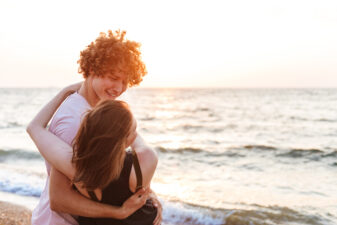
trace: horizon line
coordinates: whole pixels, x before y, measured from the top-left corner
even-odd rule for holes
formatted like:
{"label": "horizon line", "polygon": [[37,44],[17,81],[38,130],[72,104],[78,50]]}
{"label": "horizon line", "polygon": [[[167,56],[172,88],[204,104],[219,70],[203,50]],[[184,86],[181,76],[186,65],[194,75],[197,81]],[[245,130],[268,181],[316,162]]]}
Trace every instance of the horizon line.
{"label": "horizon line", "polygon": [[[134,88],[141,89],[336,89],[337,87],[337,86],[316,87],[312,86],[305,87],[295,86],[283,86],[279,87],[275,86],[262,86],[258,87],[240,86],[231,86],[233,87],[225,86],[197,86],[193,87],[189,86],[144,86],[146,87],[140,86],[134,86],[136,87],[131,87],[127,89],[136,89]],[[66,86],[0,86],[0,89],[51,89],[49,88],[56,89],[60,89]]]}

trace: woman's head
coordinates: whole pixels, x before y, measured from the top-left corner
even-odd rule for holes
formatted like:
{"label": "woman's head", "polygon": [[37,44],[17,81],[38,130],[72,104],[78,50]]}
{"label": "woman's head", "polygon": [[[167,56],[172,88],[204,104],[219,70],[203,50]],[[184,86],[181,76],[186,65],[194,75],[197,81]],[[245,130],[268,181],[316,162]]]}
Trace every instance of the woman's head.
{"label": "woman's head", "polygon": [[126,103],[121,101],[107,100],[101,102],[93,109],[87,113],[81,124],[80,128],[74,141],[74,151],[72,160],[76,169],[76,173],[74,178],[74,182],[82,182],[84,187],[90,190],[97,188],[104,188],[113,180],[118,178],[123,166],[125,154],[125,150],[132,142],[136,135],[136,123]]}

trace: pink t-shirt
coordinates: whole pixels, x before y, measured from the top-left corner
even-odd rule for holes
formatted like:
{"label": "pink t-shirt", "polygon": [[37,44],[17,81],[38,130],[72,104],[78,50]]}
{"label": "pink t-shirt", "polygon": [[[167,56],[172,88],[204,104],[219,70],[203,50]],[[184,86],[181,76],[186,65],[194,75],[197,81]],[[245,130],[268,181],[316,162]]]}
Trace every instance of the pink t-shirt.
{"label": "pink t-shirt", "polygon": [[[61,105],[56,113],[53,118],[50,125],[49,130],[64,141],[71,145],[72,142],[78,131],[81,121],[85,112],[91,108],[85,98],[77,93],[74,93],[67,98]],[[32,225],[78,225],[77,221],[69,214],[55,212],[50,209],[49,194],[50,165],[46,160],[47,175],[48,173],[45,188],[41,194],[39,202],[37,206],[33,211],[32,216]]]}

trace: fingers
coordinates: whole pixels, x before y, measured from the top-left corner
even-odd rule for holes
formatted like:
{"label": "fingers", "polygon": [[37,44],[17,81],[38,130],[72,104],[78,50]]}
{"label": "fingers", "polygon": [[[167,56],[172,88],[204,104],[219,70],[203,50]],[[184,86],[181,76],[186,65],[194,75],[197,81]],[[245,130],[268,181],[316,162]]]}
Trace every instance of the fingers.
{"label": "fingers", "polygon": [[160,225],[162,221],[162,206],[159,200],[158,201],[158,197],[154,194],[156,193],[150,191],[150,194],[149,195],[153,203],[153,206],[157,208],[157,215],[153,223],[155,225]]}
{"label": "fingers", "polygon": [[153,224],[156,225],[160,225],[162,221],[162,206],[158,199],[156,198],[152,199],[154,200],[154,205],[157,209],[157,215],[155,219]]}
{"label": "fingers", "polygon": [[149,194],[149,190],[147,188],[146,190],[143,188],[142,188],[133,195],[136,199],[137,203],[137,205],[140,205],[141,206],[145,204],[147,199],[148,199]]}
{"label": "fingers", "polygon": [[139,197],[140,198],[145,195],[148,197],[149,195],[149,190],[147,189],[141,188],[141,189],[137,191],[134,195]]}
{"label": "fingers", "polygon": [[139,195],[137,196],[142,195],[147,191],[143,188],[142,188],[136,192],[135,195]]}
{"label": "fingers", "polygon": [[161,218],[160,217],[158,213],[157,216],[154,221],[153,224],[156,225],[160,225]]}
{"label": "fingers", "polygon": [[153,223],[155,225],[160,225],[162,221],[162,209],[161,208],[157,208],[157,215]]}
{"label": "fingers", "polygon": [[148,194],[144,194],[140,197],[139,198],[140,204],[143,205],[145,204],[148,198]]}
{"label": "fingers", "polygon": [[153,200],[153,205],[157,208],[161,208],[160,211],[161,209],[162,211],[162,207],[160,202],[157,197],[155,197],[151,196],[152,202]]}

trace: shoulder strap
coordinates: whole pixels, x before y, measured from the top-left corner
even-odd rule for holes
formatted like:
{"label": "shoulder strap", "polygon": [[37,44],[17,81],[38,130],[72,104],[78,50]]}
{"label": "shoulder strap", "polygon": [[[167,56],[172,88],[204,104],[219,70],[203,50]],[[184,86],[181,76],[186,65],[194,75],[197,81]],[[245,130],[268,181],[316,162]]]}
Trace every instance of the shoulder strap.
{"label": "shoulder strap", "polygon": [[[99,201],[94,191],[89,191],[87,190],[88,193],[91,199],[95,201],[99,202]],[[72,184],[72,188],[78,191],[75,185],[76,184]]]}
{"label": "shoulder strap", "polygon": [[87,191],[91,199],[95,201],[99,202],[99,201],[94,191]]}
{"label": "shoulder strap", "polygon": [[142,188],[142,174],[138,159],[137,155],[134,149],[132,149],[133,163],[135,170],[137,181],[136,192],[140,189]]}

